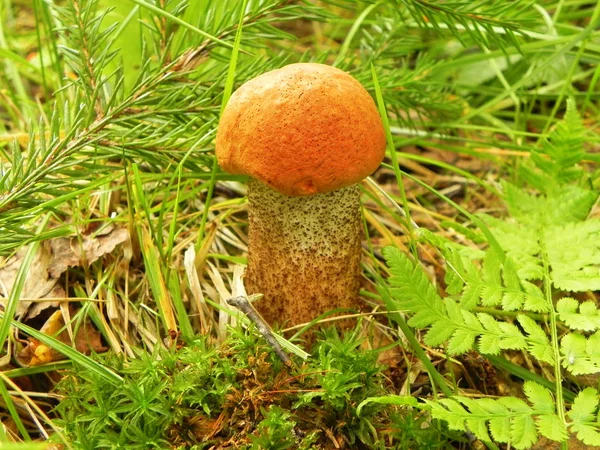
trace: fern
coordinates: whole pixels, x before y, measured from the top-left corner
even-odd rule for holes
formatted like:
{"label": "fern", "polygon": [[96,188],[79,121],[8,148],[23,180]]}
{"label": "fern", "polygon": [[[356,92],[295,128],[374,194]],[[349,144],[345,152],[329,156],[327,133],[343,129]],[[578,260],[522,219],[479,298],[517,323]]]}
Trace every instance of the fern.
{"label": "fern", "polygon": [[[568,371],[572,376],[600,373],[600,311],[593,301],[581,302],[563,293],[600,290],[600,219],[588,219],[591,209],[598,199],[598,194],[579,165],[584,157],[584,129],[573,102],[569,100],[564,118],[519,173],[530,186],[503,183],[504,199],[511,217],[503,219],[482,215],[483,221],[501,247],[491,246],[482,252],[474,252],[425,231],[421,238],[439,249],[446,261],[447,296],[442,296],[428,278],[420,265],[395,248],[384,248],[384,256],[390,269],[386,296],[389,309],[408,311],[411,316],[407,325],[426,330],[423,341],[430,346],[444,346],[450,356],[476,349],[482,354],[497,355],[506,350],[516,350],[529,353],[541,365],[549,365],[554,371],[555,396],[545,387],[530,381],[525,382],[522,390],[527,402],[515,397],[493,399],[474,399],[459,395],[435,401],[426,400],[434,417],[448,422],[450,428],[471,432],[484,441],[507,443],[520,450],[535,444],[539,435],[560,442],[565,441],[569,432],[576,433],[579,439],[591,445],[600,444],[600,425],[597,418],[598,392],[587,388],[578,394],[570,410],[566,408],[562,395],[562,370]],[[491,307],[512,313],[499,319],[490,313]],[[559,336],[559,320],[568,331]],[[529,312],[542,313],[543,323]]]}
{"label": "fern", "polygon": [[390,270],[391,276],[389,280],[390,287],[389,291],[393,299],[390,308],[410,311],[414,314],[408,322],[410,326],[421,328],[430,327],[424,338],[426,345],[438,346],[445,342],[448,343],[447,352],[452,355],[464,353],[473,348],[477,340],[480,353],[497,354],[506,349],[522,350],[529,348],[543,361],[552,362],[550,346],[546,333],[533,321],[524,316],[519,316],[519,322],[525,334],[514,324],[495,320],[491,315],[484,313],[474,313],[463,308],[451,298],[442,299],[426,276],[422,269],[396,248],[386,247],[383,252]]}
{"label": "fern", "polygon": [[443,399],[437,402],[426,400],[426,404],[430,407],[433,417],[446,421],[451,429],[463,431],[470,431],[483,440],[489,440],[490,435],[496,442],[507,443],[518,449],[528,448],[537,441],[538,433],[554,441],[563,442],[567,436],[567,432],[575,433],[578,439],[586,445],[593,446],[600,446],[600,422],[598,410],[600,396],[596,389],[589,387],[584,389],[578,394],[566,415],[569,420],[565,425],[556,413],[553,395],[549,390],[536,383],[528,381],[524,383],[523,390],[529,404],[522,400],[511,397],[496,399],[473,399],[462,396],[457,396],[450,399]]}
{"label": "fern", "polygon": [[538,433],[554,441],[564,441],[567,436],[567,428],[556,412],[556,408],[552,394],[549,390],[534,382],[526,382],[523,387],[524,393],[529,403],[513,397],[505,397],[497,400],[487,399],[473,399],[463,396],[457,396],[450,399],[443,399],[437,402],[426,401],[431,408],[433,417],[446,421],[451,429],[470,431],[483,441],[490,441],[490,435],[496,442],[509,443],[513,448],[524,449],[534,444],[538,438]]}
{"label": "fern", "polygon": [[567,185],[549,195],[534,195],[509,183],[503,183],[506,204],[511,215],[514,220],[534,230],[541,227],[564,224],[585,220],[597,197],[597,193],[582,187]]}
{"label": "fern", "polygon": [[577,300],[569,297],[566,297],[559,300],[556,307],[560,318],[571,330],[592,331],[600,330],[600,312],[594,302],[588,301],[580,304]]}
{"label": "fern", "polygon": [[541,251],[540,245],[536,235],[536,230],[527,225],[519,223],[515,220],[501,220],[490,216],[482,215],[482,219],[493,231],[494,235],[502,247],[508,257],[512,259],[516,266],[519,277],[523,280],[540,280],[543,276],[543,269],[538,257]]}
{"label": "fern", "polygon": [[[551,270],[551,279],[555,288],[575,292],[600,289],[600,220],[576,221],[580,217],[586,217],[597,198],[597,194],[589,191],[577,198],[577,192],[568,190],[553,202],[561,205],[556,207],[552,204],[545,204],[545,211],[552,211],[554,224],[549,224],[546,213],[538,215],[539,220],[535,223],[535,216],[530,216],[524,224],[513,220],[503,221],[485,216],[484,221],[489,225],[509,258],[513,260],[518,268],[516,273],[524,280],[541,280],[544,274],[542,251],[546,249],[546,258]],[[562,198],[574,194],[562,203]]]}
{"label": "fern", "polygon": [[575,106],[575,102],[571,99],[567,103],[567,108],[563,121],[559,122],[555,129],[544,143],[541,152],[532,152],[531,157],[533,162],[546,176],[545,183],[537,189],[543,192],[548,192],[558,186],[581,179],[583,174],[582,169],[578,166],[585,154],[583,147],[585,136],[585,129]]}
{"label": "fern", "polygon": [[592,374],[600,372],[600,334],[598,332],[587,338],[583,335],[575,333],[568,334],[563,337],[560,344],[560,351],[563,356],[562,366],[574,375]]}
{"label": "fern", "polygon": [[598,413],[599,395],[596,389],[589,387],[580,392],[574,401],[570,410],[567,415],[571,421],[570,427],[571,431],[577,434],[578,439],[587,445],[594,446],[600,446],[600,417]]}
{"label": "fern", "polygon": [[596,219],[565,226],[548,227],[543,236],[546,244],[549,262],[552,270],[551,276],[554,286],[558,289],[577,292],[599,290],[600,286],[600,220]]}

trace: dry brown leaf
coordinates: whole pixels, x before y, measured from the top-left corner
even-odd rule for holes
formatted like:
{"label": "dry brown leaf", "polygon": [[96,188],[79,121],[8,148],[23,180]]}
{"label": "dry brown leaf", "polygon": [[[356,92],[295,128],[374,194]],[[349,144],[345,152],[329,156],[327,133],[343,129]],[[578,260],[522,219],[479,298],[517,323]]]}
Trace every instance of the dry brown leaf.
{"label": "dry brown leaf", "polygon": [[[40,247],[32,262],[22,291],[21,298],[25,300],[20,301],[15,314],[20,317],[26,312],[32,302],[27,300],[33,300],[45,297],[49,297],[49,293],[53,290],[57,280],[49,278],[48,271],[52,258],[49,244],[45,243]],[[3,304],[8,297],[15,283],[17,274],[28,249],[26,247],[21,249],[12,257],[0,262],[0,304]],[[46,307],[52,305],[47,302]]]}
{"label": "dry brown leaf", "polygon": [[[59,238],[43,242],[30,267],[16,313],[17,317],[21,317],[29,310],[28,318],[33,318],[49,307],[57,307],[57,302],[48,301],[38,302],[30,309],[31,302],[42,299],[47,300],[65,298],[66,294],[62,287],[56,285],[58,278],[70,267],[88,265],[114,250],[116,246],[126,241],[130,237],[126,228],[104,230],[104,234],[69,238]],[[0,258],[0,305],[3,305],[14,285],[17,274],[28,248],[22,248],[12,257],[5,259]]]}
{"label": "dry brown leaf", "polygon": [[80,239],[76,237],[68,238],[59,238],[50,241],[53,258],[48,270],[52,278],[57,278],[70,267],[88,265],[94,262],[104,255],[112,252],[116,246],[126,241],[129,235],[127,229],[120,228],[114,230],[107,234],[102,236],[84,236]]}
{"label": "dry brown leaf", "polygon": [[[47,309],[51,307],[58,307],[61,299],[67,299],[67,294],[61,285],[56,284],[52,290],[47,294],[40,298],[34,302],[26,302],[30,304],[29,309],[27,311],[27,319],[35,318],[40,314]],[[52,299],[56,299],[56,301],[52,301]]]}
{"label": "dry brown leaf", "polygon": [[[20,362],[26,366],[35,366],[65,359],[64,355],[42,343],[38,340],[30,337],[28,345],[18,355]],[[80,352],[84,354],[90,354],[92,351],[98,353],[104,352],[109,349],[102,345],[100,333],[93,327],[89,321],[85,321],[83,325],[79,327],[74,339],[75,348]],[[68,345],[73,345],[69,338],[69,334],[66,328],[62,312],[58,309],[47,320],[40,330],[43,334],[54,337]]]}

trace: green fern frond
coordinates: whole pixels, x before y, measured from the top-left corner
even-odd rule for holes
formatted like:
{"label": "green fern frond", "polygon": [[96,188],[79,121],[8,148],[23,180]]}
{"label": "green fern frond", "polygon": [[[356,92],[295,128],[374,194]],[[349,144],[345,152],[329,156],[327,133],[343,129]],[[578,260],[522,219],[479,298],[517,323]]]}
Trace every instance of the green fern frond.
{"label": "green fern frond", "polygon": [[567,413],[567,417],[571,419],[570,428],[572,432],[577,433],[577,438],[585,444],[591,446],[600,446],[600,421],[597,412],[599,400],[599,395],[597,390],[591,387],[587,387],[580,392],[575,399],[570,409]]}
{"label": "green fern frond", "polygon": [[566,296],[558,301],[556,307],[559,317],[570,329],[574,330],[589,331],[587,332],[595,331],[600,329],[600,312],[594,302],[588,301],[580,304],[577,300]]}
{"label": "green fern frond", "polygon": [[538,215],[544,210],[543,199],[524,189],[522,189],[508,182],[502,182],[502,186],[504,195],[504,199],[511,217],[520,222],[527,222],[529,217],[534,214]]}
{"label": "green fern frond", "polygon": [[[449,295],[453,295],[461,293],[465,285],[465,280],[463,276],[466,270],[463,259],[458,250],[448,246],[449,247],[443,247],[445,251],[443,251],[445,261],[448,269],[446,271],[444,280],[446,284],[446,291]],[[465,305],[465,309],[473,309]]]}
{"label": "green fern frond", "polygon": [[505,201],[512,216],[517,220],[534,228],[565,224],[584,220],[598,198],[598,194],[586,186],[580,187],[585,174],[578,165],[586,155],[583,146],[586,135],[586,131],[581,118],[577,111],[575,101],[569,98],[564,117],[543,143],[542,148],[539,152],[532,152],[531,157],[532,164],[524,164],[521,169],[521,174],[528,184],[541,193],[537,195],[509,183],[503,183]]}
{"label": "green fern frond", "polygon": [[561,442],[566,439],[567,435],[566,427],[564,423],[556,413],[556,407],[552,393],[546,388],[534,382],[526,382],[523,387],[523,391],[528,400],[532,405],[534,411],[543,413],[535,416],[538,432],[542,435],[552,440]]}
{"label": "green fern frond", "polygon": [[[460,301],[461,305],[464,309],[471,310],[480,304],[484,306],[494,306],[501,305],[504,310],[509,311],[524,310],[538,312],[546,312],[550,310],[550,306],[544,297],[540,289],[534,284],[527,281],[524,276],[531,278],[542,270],[534,256],[525,254],[526,244],[522,247],[514,246],[515,252],[507,252],[503,264],[494,251],[488,250],[481,264],[481,269],[477,268],[473,262],[464,261],[460,264],[455,262],[456,266],[463,269],[460,274],[461,280],[464,280],[464,288]],[[516,271],[520,264],[512,259],[513,254],[522,261],[528,256],[526,271]],[[501,245],[504,239],[498,239]]]}
{"label": "green fern frond", "polygon": [[543,278],[544,271],[539,257],[541,250],[536,228],[521,223],[511,218],[504,220],[499,219],[486,215],[479,215],[490,229],[506,254],[514,263],[517,269],[518,276],[523,280],[538,280]]}
{"label": "green fern frond", "polygon": [[[564,187],[561,192],[554,196],[533,196],[514,186],[505,183],[506,199],[514,219],[501,220],[488,216],[482,217],[510,259],[514,261],[518,276],[525,282],[529,280],[541,280],[544,276],[544,257],[551,268],[551,278],[555,288],[569,291],[600,290],[600,220],[595,219],[584,221],[598,197],[597,193],[574,186]],[[529,310],[544,312],[543,302],[536,303]],[[496,273],[493,285],[497,286],[499,275]],[[543,309],[534,309],[538,304]]]}
{"label": "green fern frond", "polygon": [[[585,173],[579,165],[586,155],[583,145],[586,137],[586,131],[573,99],[568,99],[565,115],[550,134],[543,142],[540,150],[531,152],[531,161],[522,165],[520,169],[520,175],[526,183],[548,197],[561,196],[561,191],[571,183],[578,184],[585,177]],[[509,204],[516,204],[508,200]]]}
{"label": "green fern frond", "polygon": [[505,201],[512,217],[522,224],[526,225],[534,230],[539,227],[564,224],[580,221],[585,219],[598,197],[598,193],[576,186],[565,186],[551,195],[534,195],[509,183],[503,183]]}
{"label": "green fern frond", "polygon": [[[567,108],[563,120],[561,120],[543,144],[542,153],[532,152],[532,159],[538,168],[554,179],[555,184],[565,184],[580,179],[582,174],[582,170],[576,166],[583,158],[585,154],[583,147],[586,131],[573,99],[567,100]],[[548,157],[546,159],[542,154]]]}
{"label": "green fern frond", "polygon": [[527,348],[529,339],[526,338],[514,324],[496,320],[490,315],[480,312],[477,316],[484,330],[479,332],[479,352],[486,354],[499,354],[501,350],[523,350]]}
{"label": "green fern frond", "polygon": [[523,330],[528,336],[527,342],[529,353],[540,361],[546,362],[552,365],[555,364],[554,352],[546,331],[534,320],[524,314],[520,314],[517,319]]}
{"label": "green fern frond", "polygon": [[483,441],[489,441],[489,431],[496,442],[508,443],[513,447],[519,449],[528,448],[536,442],[539,434],[555,441],[562,442],[567,438],[567,427],[557,414],[553,397],[550,391],[534,382],[529,381],[524,384],[524,392],[530,405],[524,401],[514,397],[506,397],[495,400],[491,399],[474,399],[462,396],[456,396],[449,399],[443,399],[435,402],[426,400],[431,409],[432,417],[446,421],[451,429],[463,431],[470,431]]}
{"label": "green fern frond", "polygon": [[447,269],[445,273],[446,293],[457,298],[457,294],[462,294],[459,301],[462,308],[470,311],[480,304],[480,298],[483,287],[476,267],[473,261],[483,258],[486,253],[476,248],[460,245],[442,236],[433,233],[428,230],[422,229],[419,237],[420,241],[429,243],[440,250],[446,263]]}
{"label": "green fern frond", "polygon": [[[452,355],[464,353],[472,348],[477,340],[480,353],[488,354],[498,354],[502,350],[523,350],[529,348],[540,360],[552,363],[553,359],[549,341],[545,333],[534,323],[525,322],[527,335],[523,334],[516,325],[507,322],[495,320],[492,316],[484,313],[475,314],[462,308],[458,303],[449,298],[442,300],[421,268],[395,247],[386,247],[383,251],[387,263],[390,268],[389,291],[394,302],[387,307],[391,310],[403,310],[415,314],[408,321],[408,325],[421,329],[431,326],[424,337],[425,344],[436,347],[447,341],[447,352]],[[519,316],[519,323],[526,320]]]}
{"label": "green fern frond", "polygon": [[600,220],[594,219],[583,222],[562,226],[557,226],[546,229],[544,236],[548,256],[548,260],[552,270],[551,274],[552,282],[557,289],[576,292],[600,290]]}
{"label": "green fern frond", "polygon": [[394,247],[387,247],[382,251],[390,270],[389,284],[393,287],[389,291],[398,303],[399,309],[411,311],[414,315],[408,322],[410,326],[422,328],[447,319],[445,305],[433,286],[424,273],[420,266],[416,265],[404,254]]}
{"label": "green fern frond", "polygon": [[560,351],[563,356],[562,361],[562,366],[574,375],[592,374],[600,372],[600,332],[596,332],[587,339],[583,335],[575,333],[571,333],[564,336],[560,342]]}
{"label": "green fern frond", "polygon": [[564,186],[555,194],[547,197],[546,208],[546,214],[541,216],[544,219],[542,223],[545,224],[564,225],[573,222],[581,221],[586,219],[591,209],[598,199],[598,192],[576,186]]}
{"label": "green fern frond", "polygon": [[[529,382],[523,386],[528,403],[513,397],[474,400],[466,397],[455,397],[428,403],[434,417],[447,421],[450,428],[474,433],[480,440],[509,443],[513,448],[529,448],[540,435],[564,443],[570,430],[581,440],[592,445],[600,444],[600,423],[597,416],[598,393],[594,390],[580,394],[567,416],[574,422],[565,423],[565,402],[562,391],[563,369],[575,376],[600,373],[600,310],[593,301],[581,302],[569,297],[562,298],[554,305],[556,291],[586,292],[600,290],[600,219],[589,219],[590,212],[598,200],[598,192],[591,189],[578,165],[584,157],[583,146],[584,129],[571,100],[566,115],[543,145],[543,153],[534,154],[527,169],[535,181],[532,190],[509,183],[503,183],[504,198],[511,216],[507,220],[484,215],[480,216],[501,248],[490,246],[482,254],[466,253],[441,238],[422,231],[421,238],[440,250],[446,262],[446,292],[450,297],[442,299],[418,265],[396,249],[386,249],[385,256],[394,276],[390,278],[392,302],[388,307],[407,311],[419,319],[408,323],[417,328],[429,328],[424,337],[425,344],[436,346],[445,344],[448,355],[460,354],[474,347],[482,354],[495,355],[508,349],[524,351],[539,361],[551,365],[554,372],[556,400],[545,387]],[[497,307],[504,311],[517,311],[515,323],[481,312],[482,307]],[[534,319],[522,311],[545,313],[544,322]],[[560,320],[574,332],[563,333],[556,321]],[[588,337],[580,332],[595,333]]]}

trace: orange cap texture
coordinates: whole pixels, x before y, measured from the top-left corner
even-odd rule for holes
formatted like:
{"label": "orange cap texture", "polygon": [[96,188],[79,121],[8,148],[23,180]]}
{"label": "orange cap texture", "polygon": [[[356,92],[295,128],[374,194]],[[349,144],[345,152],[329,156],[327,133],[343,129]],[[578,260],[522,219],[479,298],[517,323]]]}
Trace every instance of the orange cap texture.
{"label": "orange cap texture", "polygon": [[386,144],[384,128],[373,99],[359,82],[347,73],[331,66],[313,63],[298,63],[265,73],[243,84],[231,97],[222,115],[216,138],[216,155],[221,168],[230,173],[249,175],[285,195],[298,196],[324,193],[357,183],[376,170],[384,157]]}

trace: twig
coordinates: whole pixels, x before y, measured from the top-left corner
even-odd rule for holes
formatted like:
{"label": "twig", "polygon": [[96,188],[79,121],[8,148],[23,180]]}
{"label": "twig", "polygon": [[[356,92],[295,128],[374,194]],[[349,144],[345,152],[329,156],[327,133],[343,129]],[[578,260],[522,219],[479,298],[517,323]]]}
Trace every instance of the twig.
{"label": "twig", "polygon": [[237,308],[245,314],[251,322],[253,322],[260,333],[265,339],[285,365],[289,367],[293,366],[292,362],[281,346],[277,341],[272,331],[269,326],[252,305],[245,296],[236,296],[238,297],[233,297],[227,300],[228,304]]}

